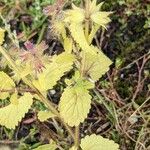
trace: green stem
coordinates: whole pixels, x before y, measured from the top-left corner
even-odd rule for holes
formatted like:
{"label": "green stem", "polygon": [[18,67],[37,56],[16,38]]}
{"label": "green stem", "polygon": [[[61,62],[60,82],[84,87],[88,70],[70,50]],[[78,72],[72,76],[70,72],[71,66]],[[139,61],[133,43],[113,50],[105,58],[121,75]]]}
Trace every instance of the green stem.
{"label": "green stem", "polygon": [[76,126],[75,129],[75,144],[74,144],[77,149],[78,149],[79,145],[79,126]]}
{"label": "green stem", "polygon": [[[89,20],[90,22],[89,17],[90,19],[89,9],[90,5],[89,7],[89,0],[85,0],[85,12],[86,10],[85,15],[85,37],[88,43],[89,43],[89,39],[88,41],[89,37],[89,31],[90,24]],[[81,76],[84,76],[85,60],[86,61],[85,53],[83,50],[82,63],[82,64],[80,72]]]}
{"label": "green stem", "polygon": [[[85,0],[85,11],[86,9],[85,18],[85,37],[88,43],[90,43],[88,41],[89,37],[89,33],[90,21],[89,6],[90,8],[89,3],[90,5],[89,1],[90,2],[89,0]],[[79,146],[79,139],[80,141],[79,134],[79,126],[75,127],[75,143],[74,144],[75,148],[77,148],[78,150]],[[82,58],[83,62],[80,72],[81,75],[84,76],[84,68],[85,66],[84,65],[86,60],[85,53],[84,51],[83,53],[83,57]]]}
{"label": "green stem", "polygon": [[38,45],[42,40],[46,27],[46,24],[45,23],[42,27],[39,37],[37,43]]}

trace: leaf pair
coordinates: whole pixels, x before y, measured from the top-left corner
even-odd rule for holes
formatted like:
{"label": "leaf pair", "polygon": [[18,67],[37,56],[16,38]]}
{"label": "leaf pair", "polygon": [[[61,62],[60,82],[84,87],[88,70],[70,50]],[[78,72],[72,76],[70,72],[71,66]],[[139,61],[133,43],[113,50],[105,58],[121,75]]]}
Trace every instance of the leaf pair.
{"label": "leaf pair", "polygon": [[[89,14],[89,18],[88,18],[92,23],[92,24],[101,26],[105,28],[106,28],[106,25],[111,21],[108,16],[113,12],[110,12],[100,11],[101,7],[102,7],[103,3],[101,3],[97,5],[97,0],[93,0],[92,2],[90,1],[88,13]],[[75,6],[76,5],[72,5],[73,9],[66,11],[65,16],[66,14],[66,17],[64,21],[68,23],[74,23],[79,24],[77,23],[82,23],[87,20],[86,15],[86,10]]]}
{"label": "leaf pair", "polygon": [[80,65],[78,66],[81,70],[82,67],[82,71],[83,71],[89,76],[90,76],[93,81],[97,81],[98,79],[102,77],[102,75],[106,73],[109,69],[109,67],[111,64],[112,63],[110,59],[106,56],[97,48],[91,45],[91,47],[88,43],[85,37],[84,31],[83,29],[83,25],[79,24],[71,24],[69,28],[74,39],[79,45],[80,46],[82,50],[80,56],[81,54],[81,60],[82,58]]}
{"label": "leaf pair", "polygon": [[[59,104],[58,108],[60,112],[60,115],[69,126],[77,126],[82,122],[84,121],[87,116],[88,112],[89,113],[91,106],[91,96],[89,93],[89,89],[90,89],[94,88],[94,84],[88,81],[81,77],[78,71],[77,71],[71,80],[66,80],[66,83],[68,86],[64,91],[62,94]],[[52,112],[48,111],[40,111],[38,114],[38,119],[42,122],[47,120],[47,119],[55,117],[55,116]]]}
{"label": "leaf pair", "polygon": [[33,98],[31,94],[30,93],[26,93],[18,99],[17,96],[16,92],[15,94],[12,95],[10,99],[10,103],[9,105],[2,108],[0,108],[0,125],[4,126],[10,129],[15,129],[15,128],[18,124],[28,111],[30,108],[33,102],[32,98]]}
{"label": "leaf pair", "polygon": [[[10,104],[4,107],[0,108],[0,125],[4,126],[10,129],[15,129],[15,128],[21,120],[25,115],[25,113],[27,113],[31,106],[33,102],[32,98],[33,98],[31,94],[29,93],[24,93],[24,95],[19,98],[18,97],[17,93],[15,93],[11,95],[10,100]],[[1,90],[0,94],[0,98],[3,99],[7,99],[5,98],[9,97],[9,90],[14,90],[15,86],[15,84],[11,78],[8,75],[1,71],[0,74],[0,90]]]}
{"label": "leaf pair", "polygon": [[[104,138],[103,137],[98,135],[92,134],[92,135],[84,137],[85,138],[81,139],[81,142],[80,146],[82,150],[119,150],[119,145],[114,142],[114,141]],[[35,149],[33,150],[55,150],[57,149],[57,145],[53,144],[44,144],[46,145],[42,145]],[[73,147],[68,150],[78,150],[74,145]]]}

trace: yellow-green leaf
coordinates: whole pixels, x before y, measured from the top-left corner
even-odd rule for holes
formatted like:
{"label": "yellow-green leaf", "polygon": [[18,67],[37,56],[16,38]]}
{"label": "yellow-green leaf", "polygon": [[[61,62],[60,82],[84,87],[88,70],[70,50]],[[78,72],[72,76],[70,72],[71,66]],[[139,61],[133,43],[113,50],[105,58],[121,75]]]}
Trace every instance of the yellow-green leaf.
{"label": "yellow-green leaf", "polygon": [[88,40],[89,44],[91,44],[94,37],[99,28],[99,25],[95,24],[96,25],[93,25],[89,35]]}
{"label": "yellow-green leaf", "polygon": [[64,45],[63,43],[65,52],[70,53],[72,52],[73,42],[71,38],[67,38],[67,36],[64,40]]}
{"label": "yellow-green leaf", "polygon": [[37,148],[33,149],[36,150],[56,150],[57,147],[56,144],[52,143],[53,144],[48,144],[42,145]]}
{"label": "yellow-green leaf", "polygon": [[83,26],[81,23],[77,24],[75,23],[71,23],[70,27],[69,25],[69,29],[70,31],[72,36],[77,44],[79,44],[80,47],[84,50],[91,48],[90,47],[85,37]]}
{"label": "yellow-green leaf", "polygon": [[68,123],[69,126],[77,126],[82,122],[84,121],[88,114],[90,110],[91,106],[91,95],[90,97],[89,92],[90,91],[86,90],[93,87],[86,81],[86,83],[83,82],[85,81],[79,80],[78,80],[76,84],[71,86],[71,85],[66,88],[63,93],[61,97],[61,99],[59,105],[59,109],[61,117],[63,118],[66,123]]}
{"label": "yellow-green leaf", "polygon": [[76,7],[72,7],[75,8],[71,10],[67,10],[65,13],[65,17],[64,21],[68,23],[77,23],[75,24],[79,23],[82,23],[83,22],[85,17],[84,12],[84,10],[80,8]]}
{"label": "yellow-green leaf", "polygon": [[50,118],[55,118],[53,117],[57,116],[50,111],[39,111],[38,114],[38,119],[42,122],[43,122]]}
{"label": "yellow-green leaf", "polygon": [[4,29],[0,28],[0,45],[2,45],[4,41],[5,31]]}
{"label": "yellow-green leaf", "polygon": [[56,20],[52,22],[52,30],[51,28],[52,32],[53,33],[55,33],[53,34],[59,37],[61,35],[64,39],[66,37],[66,33],[65,24],[60,20],[56,21],[58,20]]}
{"label": "yellow-green leaf", "polygon": [[8,97],[9,95],[9,93],[7,92],[1,92],[3,90],[10,90],[15,87],[15,83],[13,81],[7,74],[2,71],[1,70],[0,75],[0,99],[4,99]]}
{"label": "yellow-green leaf", "polygon": [[94,134],[93,134],[89,136],[84,137],[86,138],[81,139],[81,143],[80,146],[82,149],[83,150],[119,150],[119,145],[117,144],[113,141],[106,138],[102,138],[104,137],[98,135],[98,136]]}
{"label": "yellow-green leaf", "polygon": [[90,9],[89,10],[90,14],[92,14],[99,11],[101,8],[104,2],[102,2],[97,5],[97,0],[92,0],[92,2],[90,4]]}
{"label": "yellow-green leaf", "polygon": [[81,63],[81,67],[83,70],[85,75],[90,76],[93,81],[97,81],[98,79],[102,77],[102,75],[106,73],[109,69],[109,67],[112,63],[111,60],[95,47],[91,46],[91,51],[83,52],[81,54],[82,58],[84,58]]}
{"label": "yellow-green leaf", "polygon": [[57,82],[66,72],[71,70],[72,68],[72,67],[74,60],[74,56],[71,54],[65,53],[65,52],[57,56],[53,56],[52,61],[49,65],[47,65],[45,70],[43,70],[43,72],[38,75],[38,79],[33,81],[34,86],[42,92],[44,92],[48,90],[48,89],[52,89],[53,87]]}
{"label": "yellow-green leaf", "polygon": [[17,96],[16,92],[15,94],[12,95],[10,99],[10,103],[9,105],[2,108],[0,108],[0,125],[4,126],[10,129],[15,129],[15,128],[18,124],[28,111],[30,108],[33,102],[32,97],[33,96],[29,93],[26,93],[18,99]]}
{"label": "yellow-green leaf", "polygon": [[78,149],[74,146],[69,149],[70,150],[76,150]]}
{"label": "yellow-green leaf", "polygon": [[106,25],[111,21],[109,17],[108,16],[112,13],[110,12],[95,12],[97,13],[93,13],[91,16],[92,21],[97,24],[104,27],[105,29],[106,27]]}
{"label": "yellow-green leaf", "polygon": [[90,11],[91,14],[95,11],[96,7],[97,0],[91,0],[93,1],[90,0],[89,4],[90,3],[89,13]]}

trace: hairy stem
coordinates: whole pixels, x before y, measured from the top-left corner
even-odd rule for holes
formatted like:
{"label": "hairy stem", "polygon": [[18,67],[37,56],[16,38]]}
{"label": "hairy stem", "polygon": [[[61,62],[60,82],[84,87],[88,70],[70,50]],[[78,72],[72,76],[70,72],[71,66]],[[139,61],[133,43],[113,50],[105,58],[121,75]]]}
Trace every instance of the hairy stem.
{"label": "hairy stem", "polygon": [[75,127],[75,146],[78,150],[79,144],[79,126]]}
{"label": "hairy stem", "polygon": [[21,93],[29,92],[35,94],[36,93],[35,90],[27,88],[25,89],[17,88],[14,88],[10,89],[0,89],[0,92],[5,92],[14,93],[16,90]]}
{"label": "hairy stem", "polygon": [[[85,37],[87,41],[88,44],[89,42],[89,34],[90,20],[89,8],[90,6],[90,0],[85,0]],[[83,50],[82,63],[83,61],[80,72],[81,76],[84,76],[85,60],[86,61],[85,53]]]}
{"label": "hairy stem", "polygon": [[90,4],[90,0],[85,0],[85,11],[86,9],[85,18],[85,36],[87,40],[88,43],[89,32],[90,22],[90,15],[89,10]]}
{"label": "hairy stem", "polygon": [[[85,0],[85,11],[86,9],[85,18],[85,37],[88,43],[90,43],[88,41],[89,37],[89,33],[90,21],[89,6],[90,8],[90,0]],[[75,127],[75,145],[74,145],[78,150],[79,146],[79,140],[80,142],[79,133],[79,126]],[[81,75],[84,76],[84,65],[86,60],[84,59],[86,59],[85,54],[83,51],[83,57],[82,58],[83,62],[80,72]]]}

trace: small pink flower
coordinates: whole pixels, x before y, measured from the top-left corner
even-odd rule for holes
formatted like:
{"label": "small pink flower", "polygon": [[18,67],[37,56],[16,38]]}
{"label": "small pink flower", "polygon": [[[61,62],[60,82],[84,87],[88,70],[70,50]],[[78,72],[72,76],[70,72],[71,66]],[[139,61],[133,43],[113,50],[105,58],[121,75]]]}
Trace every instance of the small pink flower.
{"label": "small pink flower", "polygon": [[21,60],[26,63],[30,63],[32,67],[35,71],[36,73],[38,72],[42,72],[42,70],[44,67],[44,60],[43,62],[44,58],[43,60],[44,56],[43,53],[48,47],[44,41],[43,40],[40,44],[34,45],[32,42],[28,41],[24,43],[25,46],[27,50],[23,50],[20,55]]}
{"label": "small pink flower", "polygon": [[31,50],[30,51],[34,49],[34,44],[29,41],[26,41],[24,44],[27,50]]}

